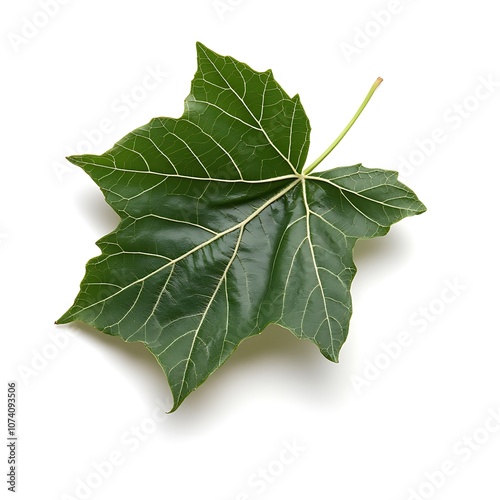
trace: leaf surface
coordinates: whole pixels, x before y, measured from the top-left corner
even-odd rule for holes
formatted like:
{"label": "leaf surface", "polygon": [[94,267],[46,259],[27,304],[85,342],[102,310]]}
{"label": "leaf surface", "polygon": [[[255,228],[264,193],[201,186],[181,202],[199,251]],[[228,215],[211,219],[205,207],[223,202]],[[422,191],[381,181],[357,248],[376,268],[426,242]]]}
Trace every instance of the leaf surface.
{"label": "leaf surface", "polygon": [[298,337],[314,341],[326,358],[335,361],[345,340],[352,311],[350,288],[356,269],[351,255],[356,239],[385,235],[391,225],[407,216],[422,213],[426,209],[411,190],[397,180],[397,172],[349,166],[307,175],[302,174],[309,146],[310,125],[298,96],[290,98],[275,80],[270,70],[260,73],[233,58],[220,56],[198,43],[198,68],[181,118],[157,118],[127,135],[103,155],[71,156],[69,160],[87,172],[101,189],[108,203],[122,218],[116,230],[97,241],[102,254],[90,260],[75,303],[57,322],[82,321],[107,334],[116,335],[128,342],[143,342],[154,355],[164,371],[174,396],[173,410],[229,357],[242,340],[261,332],[270,323],[282,325]]}

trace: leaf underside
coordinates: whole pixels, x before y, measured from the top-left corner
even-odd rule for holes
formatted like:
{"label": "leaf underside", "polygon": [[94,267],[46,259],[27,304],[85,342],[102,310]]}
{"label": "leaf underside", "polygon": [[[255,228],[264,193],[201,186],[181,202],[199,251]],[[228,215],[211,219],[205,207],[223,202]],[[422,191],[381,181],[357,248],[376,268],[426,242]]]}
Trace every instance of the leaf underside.
{"label": "leaf underside", "polygon": [[350,287],[356,271],[351,252],[357,239],[385,235],[391,225],[405,217],[426,211],[414,193],[397,180],[397,172],[353,166],[343,167],[305,176],[302,172],[309,147],[310,125],[298,96],[290,98],[276,82],[270,70],[260,73],[230,57],[223,57],[197,43],[198,67],[181,118],[157,118],[128,134],[103,155],[84,155],[67,158],[90,175],[121,219],[117,229],[96,242],[102,253],[88,262],[79,293],[73,305],[57,322],[81,321],[128,342],[143,342],[158,360],[168,380],[174,399],[172,411],[229,357],[242,340],[259,333],[270,323],[281,325],[298,337],[312,340],[326,357],[335,362],[346,338],[352,310]]}

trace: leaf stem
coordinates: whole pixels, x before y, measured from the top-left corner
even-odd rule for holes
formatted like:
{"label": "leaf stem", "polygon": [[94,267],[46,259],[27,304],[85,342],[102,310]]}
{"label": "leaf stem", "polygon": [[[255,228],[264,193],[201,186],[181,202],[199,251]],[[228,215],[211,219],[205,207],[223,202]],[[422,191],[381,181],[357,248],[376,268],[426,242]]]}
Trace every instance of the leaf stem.
{"label": "leaf stem", "polygon": [[303,173],[305,175],[311,173],[335,148],[340,142],[354,124],[370,100],[378,86],[382,83],[383,79],[379,77],[372,86],[361,105],[345,128],[333,143],[325,150],[323,154],[316,159]]}

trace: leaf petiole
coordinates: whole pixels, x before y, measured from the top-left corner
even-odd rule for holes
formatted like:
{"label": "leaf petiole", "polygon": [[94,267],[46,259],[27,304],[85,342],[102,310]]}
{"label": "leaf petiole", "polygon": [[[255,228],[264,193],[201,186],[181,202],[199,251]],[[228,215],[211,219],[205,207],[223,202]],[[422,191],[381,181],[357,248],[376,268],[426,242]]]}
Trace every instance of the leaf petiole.
{"label": "leaf petiole", "polygon": [[335,148],[340,142],[354,124],[370,100],[378,86],[382,83],[383,79],[378,77],[374,84],[373,84],[364,100],[359,108],[356,112],[353,117],[344,129],[334,142],[326,149],[324,153],[317,158],[303,173],[305,175],[311,173]]}

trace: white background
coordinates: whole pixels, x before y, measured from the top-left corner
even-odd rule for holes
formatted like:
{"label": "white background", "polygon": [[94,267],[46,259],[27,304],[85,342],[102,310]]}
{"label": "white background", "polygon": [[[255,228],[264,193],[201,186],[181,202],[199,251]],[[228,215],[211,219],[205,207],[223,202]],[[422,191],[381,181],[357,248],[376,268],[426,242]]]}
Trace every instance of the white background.
{"label": "white background", "polygon": [[[180,1],[69,0],[47,19],[37,1],[4,2],[2,18],[0,253],[4,388],[7,380],[18,380],[18,499],[112,499],[160,498],[221,500],[330,498],[387,500],[499,498],[500,427],[489,415],[500,412],[498,300],[498,215],[500,80],[498,12],[492,0],[402,0],[389,21],[373,14],[397,5],[387,0],[320,2],[316,1],[221,0],[218,10],[212,0]],[[142,345],[131,345],[82,326],[56,327],[52,323],[73,303],[87,260],[98,252],[93,242],[116,226],[117,219],[90,178],[63,160],[92,137],[91,152],[102,153],[129,131],[156,116],[180,116],[196,66],[195,43],[198,39],[217,52],[234,56],[261,71],[272,68],[276,78],[290,95],[299,92],[313,128],[309,163],[326,148],[345,125],[378,75],[385,79],[359,121],[322,167],[327,168],[361,162],[368,167],[398,169],[428,208],[427,214],[402,221],[384,238],[359,243],[355,252],[358,274],[353,285],[354,314],[339,365],[325,361],[315,346],[277,328],[244,342],[232,358],[172,415],[166,415],[172,400],[162,371]],[[138,90],[150,68],[160,72],[156,89]],[[130,106],[121,102],[125,93],[138,97]],[[435,129],[441,129],[440,144],[430,144]],[[2,447],[2,468],[6,473],[7,448]],[[402,348],[392,344],[402,336],[408,340]],[[392,346],[393,360],[385,354],[383,344]],[[111,456],[115,464],[95,472]],[[447,463],[449,475],[434,474]],[[94,131],[108,118],[104,134]],[[295,456],[286,451],[286,443],[297,448]],[[494,82],[488,92],[480,80]],[[417,140],[428,152],[418,154]],[[356,48],[348,58],[346,43]]]}

